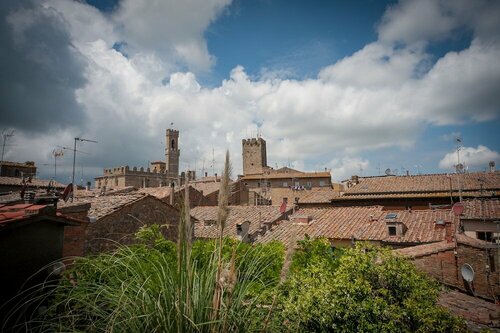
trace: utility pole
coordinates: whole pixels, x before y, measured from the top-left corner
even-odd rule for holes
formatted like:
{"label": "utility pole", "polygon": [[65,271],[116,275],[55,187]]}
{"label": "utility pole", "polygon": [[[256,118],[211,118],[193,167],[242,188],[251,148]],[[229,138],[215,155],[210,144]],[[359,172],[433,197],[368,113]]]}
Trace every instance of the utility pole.
{"label": "utility pole", "polygon": [[0,177],[2,173],[2,171],[4,158],[4,153],[7,139],[13,136],[14,134],[14,130],[10,131],[10,133],[6,133],[6,129],[4,129],[2,133],[3,143],[2,147],[2,151],[0,163]]}
{"label": "utility pole", "polygon": [[73,158],[72,178],[72,187],[71,196],[71,200],[72,202],[74,198],[75,182],[75,171],[76,155],[76,151],[77,141],[85,142],[98,143],[97,141],[86,139],[75,137],[74,139]]}

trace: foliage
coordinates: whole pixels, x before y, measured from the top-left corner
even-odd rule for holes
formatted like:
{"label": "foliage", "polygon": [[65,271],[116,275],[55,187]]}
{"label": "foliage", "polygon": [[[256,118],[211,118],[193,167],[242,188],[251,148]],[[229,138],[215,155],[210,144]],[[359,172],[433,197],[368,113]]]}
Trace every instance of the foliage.
{"label": "foliage", "polygon": [[285,323],[284,331],[335,332],[457,332],[463,331],[463,323],[436,304],[438,293],[437,285],[421,273],[417,272],[413,264],[406,259],[395,255],[388,249],[371,246],[367,244],[357,244],[354,248],[343,250],[341,255],[326,257],[325,241],[320,239],[312,241],[308,239],[301,244],[305,252],[297,251],[296,266],[304,266],[303,257],[306,252],[310,259],[306,269],[295,269],[281,289],[275,324],[277,330],[281,323]]}

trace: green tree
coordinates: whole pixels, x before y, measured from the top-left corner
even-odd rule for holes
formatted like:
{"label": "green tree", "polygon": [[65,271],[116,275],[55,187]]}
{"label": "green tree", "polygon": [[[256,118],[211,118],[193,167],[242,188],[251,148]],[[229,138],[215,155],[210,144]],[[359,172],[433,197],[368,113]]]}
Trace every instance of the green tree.
{"label": "green tree", "polygon": [[[275,325],[283,324],[283,331],[326,332],[459,332],[464,330],[463,321],[454,317],[436,303],[439,290],[438,285],[416,270],[413,264],[404,258],[394,255],[391,250],[366,244],[358,244],[353,248],[343,250],[338,256],[326,252],[326,241],[321,239],[315,240],[307,240],[302,243],[302,249],[297,252],[296,265],[307,269],[294,269],[280,290],[280,294]],[[304,258],[310,258],[306,263]]]}

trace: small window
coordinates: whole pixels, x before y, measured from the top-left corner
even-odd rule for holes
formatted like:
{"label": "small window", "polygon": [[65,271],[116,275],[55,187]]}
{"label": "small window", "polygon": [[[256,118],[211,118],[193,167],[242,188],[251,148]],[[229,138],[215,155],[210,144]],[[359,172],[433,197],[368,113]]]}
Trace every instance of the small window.
{"label": "small window", "polygon": [[204,220],[204,226],[213,226],[217,223],[216,222],[215,220]]}
{"label": "small window", "polygon": [[283,186],[284,188],[288,187],[288,182],[283,182]]}
{"label": "small window", "polygon": [[171,149],[174,150],[175,148],[175,141],[176,140],[172,139],[171,144]]}
{"label": "small window", "polygon": [[491,242],[492,242],[492,232],[477,232],[477,238],[484,241]]}
{"label": "small window", "polygon": [[257,185],[257,187],[260,187],[260,182],[258,182]]}
{"label": "small window", "polygon": [[397,217],[397,213],[388,213],[385,217],[385,219],[395,219]]}
{"label": "small window", "polygon": [[295,187],[299,187],[300,186],[300,182],[298,181],[295,182]]}
{"label": "small window", "polygon": [[324,187],[325,185],[325,181],[321,180],[319,183],[320,187]]}
{"label": "small window", "polygon": [[118,186],[118,178],[115,178],[115,186]]}
{"label": "small window", "polygon": [[397,235],[397,231],[396,226],[390,226],[389,225],[388,230],[390,236],[395,236]]}

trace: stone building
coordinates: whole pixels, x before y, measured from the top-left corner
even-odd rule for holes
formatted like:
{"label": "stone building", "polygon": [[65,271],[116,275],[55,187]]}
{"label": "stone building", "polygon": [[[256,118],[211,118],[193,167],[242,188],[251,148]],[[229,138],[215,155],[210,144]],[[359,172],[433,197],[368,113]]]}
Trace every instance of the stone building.
{"label": "stone building", "polygon": [[102,176],[95,178],[95,187],[104,191],[111,189],[121,188],[131,186],[138,188],[155,187],[167,186],[171,184],[180,185],[182,181],[179,175],[179,162],[180,152],[178,143],[179,137],[179,131],[171,129],[166,129],[166,136],[165,161],[157,161],[151,162],[151,167],[146,168],[140,167],[121,166],[110,168],[105,168]]}
{"label": "stone building", "polygon": [[[499,244],[494,244],[469,237],[463,234],[458,234],[455,241],[443,241],[431,244],[422,245],[398,250],[400,254],[411,258],[417,267],[444,284],[461,290],[476,296],[496,301],[500,301],[500,271]],[[473,273],[471,282],[466,281],[461,274],[462,269],[464,266],[472,268]]]}
{"label": "stone building", "polygon": [[23,163],[6,161],[2,161],[0,164],[0,177],[36,177],[36,172],[37,168],[34,161],[28,161]]}
{"label": "stone building", "polygon": [[141,226],[156,224],[162,225],[162,232],[166,239],[177,242],[178,234],[179,210],[153,196],[135,191],[125,194],[82,197],[76,197],[72,203],[60,202],[58,208],[61,213],[68,215],[72,212],[72,207],[84,204],[90,204],[88,215],[90,222],[86,227],[81,229],[81,237],[85,239],[83,255],[93,254],[114,249],[119,244],[129,245],[135,242],[134,234],[138,231]]}

